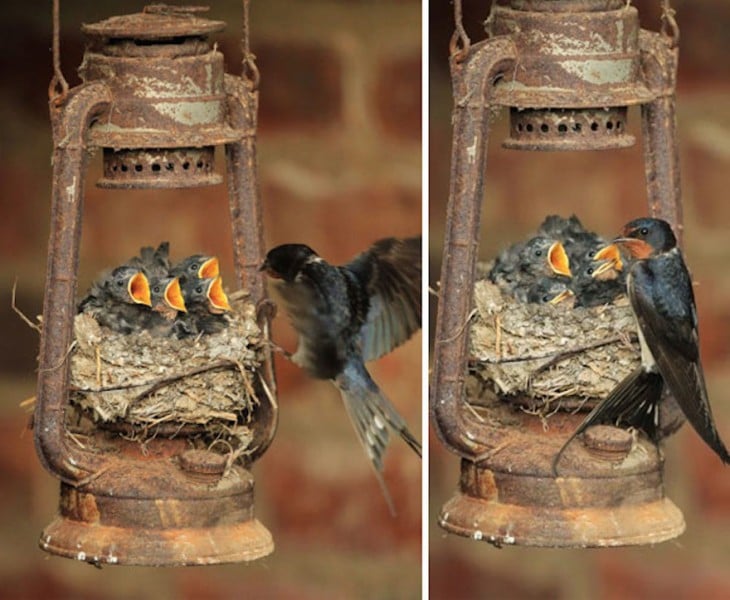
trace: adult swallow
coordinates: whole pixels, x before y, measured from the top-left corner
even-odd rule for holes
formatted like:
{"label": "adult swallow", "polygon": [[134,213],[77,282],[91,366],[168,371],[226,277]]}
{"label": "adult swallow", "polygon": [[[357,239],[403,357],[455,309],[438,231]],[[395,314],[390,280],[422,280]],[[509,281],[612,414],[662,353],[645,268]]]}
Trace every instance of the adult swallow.
{"label": "adult swallow", "polygon": [[394,513],[393,503],[382,476],[383,456],[389,441],[389,426],[421,457],[421,446],[408,429],[406,423],[370,376],[364,363],[382,356],[409,339],[421,327],[421,237],[404,239],[389,238],[381,240],[343,266],[333,266],[317,255],[315,251],[303,244],[287,244],[276,247],[269,251],[261,267],[276,282],[276,286],[299,337],[297,349],[291,359],[315,378],[331,380],[340,392],[347,412],[354,426],[358,438],[367,453],[390,510]]}
{"label": "adult swallow", "polygon": [[178,277],[183,286],[188,279],[214,279],[220,275],[219,262],[216,256],[208,256],[200,254],[196,254],[185,258],[168,270],[169,274]]}
{"label": "adult swallow", "polygon": [[712,415],[699,354],[697,315],[691,279],[671,228],[666,221],[653,218],[642,218],[629,222],[624,228],[622,236],[613,241],[628,253],[627,294],[637,322],[641,352],[641,366],[622,381],[588,416],[558,452],[553,462],[554,474],[561,455],[572,439],[591,425],[603,423],[624,424],[642,429],[648,436],[656,441],[662,387],[666,386],[692,427],[724,463],[730,463],[730,456],[716,429]]}
{"label": "adult swallow", "polygon": [[139,330],[142,320],[149,311],[151,300],[149,282],[146,276],[137,266],[124,265],[116,268],[107,275],[93,283],[88,294],[79,304],[78,312],[90,313],[100,324],[120,333],[128,334]]}
{"label": "adult swallow", "polygon": [[231,308],[228,298],[224,290],[221,275],[210,278],[199,279],[190,277],[182,284],[182,292],[187,310],[186,314],[179,314],[175,322],[174,329],[178,338],[188,337],[202,333],[211,334],[220,332],[227,326],[228,322],[224,316]]}

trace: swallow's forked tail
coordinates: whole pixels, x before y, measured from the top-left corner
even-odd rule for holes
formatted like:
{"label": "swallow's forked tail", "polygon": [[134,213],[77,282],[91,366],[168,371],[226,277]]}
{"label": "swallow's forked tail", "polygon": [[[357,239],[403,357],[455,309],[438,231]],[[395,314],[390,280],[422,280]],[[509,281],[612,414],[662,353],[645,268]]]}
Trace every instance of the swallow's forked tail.
{"label": "swallow's forked tail", "polygon": [[396,514],[393,502],[383,478],[383,457],[389,441],[389,428],[395,430],[420,458],[421,454],[421,445],[410,432],[404,420],[371,378],[364,365],[358,361],[349,361],[341,373],[334,381],[336,387],[340,390],[346,410],[354,426],[359,440],[363,446],[370,460],[392,516]]}
{"label": "swallow's forked tail", "polygon": [[555,456],[552,463],[553,476],[558,477],[557,467],[563,453],[567,447],[575,438],[589,427],[597,424],[626,425],[635,427],[641,430],[651,438],[655,438],[658,422],[658,404],[660,400],[664,381],[658,373],[644,371],[643,367],[638,367],[615,387],[606,398],[595,407],[563,445]]}

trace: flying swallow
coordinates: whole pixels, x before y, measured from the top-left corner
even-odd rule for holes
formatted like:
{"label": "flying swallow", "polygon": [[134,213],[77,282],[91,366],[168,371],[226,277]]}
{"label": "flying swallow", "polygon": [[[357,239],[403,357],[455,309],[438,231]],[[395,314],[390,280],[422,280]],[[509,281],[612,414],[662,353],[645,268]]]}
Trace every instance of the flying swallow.
{"label": "flying swallow", "polygon": [[261,267],[273,280],[299,337],[298,346],[291,359],[315,378],[331,380],[340,392],[358,437],[370,460],[390,510],[394,513],[393,503],[382,476],[383,456],[389,441],[389,428],[393,429],[421,457],[421,446],[409,430],[404,420],[372,379],[364,363],[381,357],[409,339],[421,327],[421,237],[405,239],[387,238],[380,241],[345,265],[335,266],[328,263],[304,244],[287,244],[276,247],[269,251]]}
{"label": "flying swallow", "polygon": [[589,426],[604,423],[637,427],[655,441],[659,420],[659,405],[663,386],[666,385],[692,427],[724,463],[730,463],[730,456],[716,429],[712,415],[700,360],[696,309],[691,279],[670,225],[665,221],[653,218],[642,218],[629,222],[624,228],[622,236],[613,241],[628,253],[627,293],[637,322],[641,352],[641,366],[623,380],[586,418],[559,451],[552,464],[555,475],[560,457],[569,443]]}

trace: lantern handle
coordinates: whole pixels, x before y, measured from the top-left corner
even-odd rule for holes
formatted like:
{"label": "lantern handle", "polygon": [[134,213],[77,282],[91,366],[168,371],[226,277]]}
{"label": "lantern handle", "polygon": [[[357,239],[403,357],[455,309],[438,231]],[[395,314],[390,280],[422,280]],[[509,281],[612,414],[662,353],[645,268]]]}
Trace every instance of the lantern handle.
{"label": "lantern handle", "polygon": [[678,46],[680,34],[678,25],[675,18],[676,12],[670,5],[670,0],[662,0],[661,29],[661,33],[669,38],[671,48],[675,48]]}
{"label": "lantern handle", "polygon": [[465,59],[469,52],[471,44],[470,40],[463,26],[462,9],[462,5],[461,0],[454,0],[454,13],[455,29],[452,35],[449,46],[450,55],[453,61],[458,63]]}
{"label": "lantern handle", "polygon": [[243,64],[242,74],[243,78],[251,84],[253,90],[258,90],[260,79],[260,73],[255,62],[255,56],[250,50],[249,37],[250,39],[249,10],[250,0],[243,0],[242,44]]}
{"label": "lantern handle", "polygon": [[61,104],[65,101],[69,87],[67,82],[61,70],[60,61],[60,0],[53,0],[52,13],[52,24],[53,32],[52,37],[53,69],[54,74],[49,84],[48,92],[49,96],[49,101],[57,105]]}

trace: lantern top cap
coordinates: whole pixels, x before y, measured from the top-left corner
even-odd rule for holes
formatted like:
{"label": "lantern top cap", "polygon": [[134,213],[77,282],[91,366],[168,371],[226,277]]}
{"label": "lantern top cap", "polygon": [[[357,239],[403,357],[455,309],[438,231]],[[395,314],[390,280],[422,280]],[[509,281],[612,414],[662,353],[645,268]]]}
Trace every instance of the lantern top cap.
{"label": "lantern top cap", "polygon": [[202,18],[196,15],[208,11],[208,7],[200,6],[174,6],[163,4],[153,4],[145,7],[142,12],[126,15],[112,17],[96,23],[82,25],[82,31],[89,36],[116,39],[125,39],[154,40],[180,37],[201,36],[225,30],[225,22]]}

